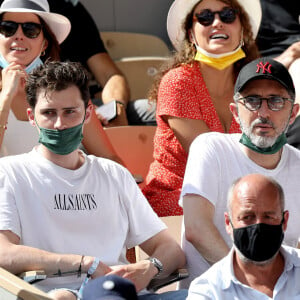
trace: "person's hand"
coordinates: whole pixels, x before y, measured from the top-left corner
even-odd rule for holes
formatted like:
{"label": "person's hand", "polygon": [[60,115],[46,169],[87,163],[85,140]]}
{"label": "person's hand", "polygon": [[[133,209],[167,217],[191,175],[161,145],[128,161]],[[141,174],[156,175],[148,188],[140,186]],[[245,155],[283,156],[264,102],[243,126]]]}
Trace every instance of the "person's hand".
{"label": "person's hand", "polygon": [[98,277],[103,276],[107,274],[113,270],[107,265],[100,261],[98,266],[95,271],[92,275],[92,277],[93,279]]}
{"label": "person's hand", "polygon": [[111,267],[113,271],[108,274],[112,274],[117,275],[130,280],[133,282],[136,288],[137,292],[147,287],[152,278],[156,275],[158,271],[157,270],[149,260],[143,260],[141,261],[133,264],[121,265]]}
{"label": "person's hand", "polygon": [[292,63],[297,59],[300,58],[300,41],[294,43],[285,50],[282,54],[275,58],[278,61],[285,65],[286,68],[289,68]]}
{"label": "person's hand", "polygon": [[18,92],[24,90],[25,86],[25,82],[27,77],[27,74],[25,70],[25,67],[21,65],[14,62],[2,70],[2,89],[1,93],[4,95],[9,97],[10,101],[16,96]]}
{"label": "person's hand", "polygon": [[95,112],[97,117],[100,121],[103,126],[107,126],[109,123],[106,118],[102,116],[99,112],[98,113],[96,109]]}

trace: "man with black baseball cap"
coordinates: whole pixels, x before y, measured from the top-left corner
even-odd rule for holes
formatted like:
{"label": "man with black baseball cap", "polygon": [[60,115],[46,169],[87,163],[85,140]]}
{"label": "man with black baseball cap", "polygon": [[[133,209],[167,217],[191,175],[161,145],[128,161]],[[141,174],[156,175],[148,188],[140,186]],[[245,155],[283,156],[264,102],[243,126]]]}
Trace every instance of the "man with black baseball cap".
{"label": "man with black baseball cap", "polygon": [[286,232],[284,242],[290,246],[297,247],[300,234],[300,203],[297,199],[300,192],[300,186],[298,182],[300,175],[300,151],[286,144],[286,138],[285,133],[289,125],[292,124],[299,110],[299,104],[294,103],[295,91],[292,79],[287,69],[280,63],[270,58],[264,57],[255,60],[246,65],[240,72],[236,81],[234,93],[234,102],[229,105],[234,118],[240,123],[242,134],[225,134],[213,132],[199,135],[191,145],[179,204],[183,206],[184,213],[185,229],[183,233],[183,247],[186,254],[189,272],[189,282],[182,283],[181,287],[187,286],[192,279],[205,271],[214,263],[226,255],[232,245],[232,241],[226,233],[224,225],[224,213],[226,209],[226,196],[231,183],[236,179],[247,174],[258,173],[275,178],[283,187],[286,197],[287,208],[291,213],[289,226]]}

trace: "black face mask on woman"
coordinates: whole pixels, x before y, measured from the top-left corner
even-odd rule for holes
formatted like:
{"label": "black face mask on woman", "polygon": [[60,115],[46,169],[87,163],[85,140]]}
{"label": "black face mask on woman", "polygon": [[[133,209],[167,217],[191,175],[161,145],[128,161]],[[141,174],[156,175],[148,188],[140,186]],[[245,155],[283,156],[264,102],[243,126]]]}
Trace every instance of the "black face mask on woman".
{"label": "black face mask on woman", "polygon": [[233,232],[234,243],[238,250],[248,259],[252,261],[259,262],[267,261],[273,257],[277,253],[281,246],[284,237],[284,233],[282,227],[283,221],[283,217],[281,223],[278,225],[273,225],[262,223],[255,224],[244,227],[238,228],[234,228],[232,224]]}

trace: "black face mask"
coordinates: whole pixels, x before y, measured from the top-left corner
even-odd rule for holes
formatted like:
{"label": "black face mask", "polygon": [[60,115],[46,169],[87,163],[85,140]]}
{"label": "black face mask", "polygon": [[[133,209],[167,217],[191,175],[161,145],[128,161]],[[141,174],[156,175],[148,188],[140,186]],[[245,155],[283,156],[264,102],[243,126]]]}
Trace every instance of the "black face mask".
{"label": "black face mask", "polygon": [[284,233],[282,228],[283,218],[281,224],[277,225],[272,225],[261,223],[248,226],[240,228],[233,228],[234,243],[238,250],[248,259],[257,262],[261,262],[266,261],[270,259],[277,253],[281,246],[284,237]]}

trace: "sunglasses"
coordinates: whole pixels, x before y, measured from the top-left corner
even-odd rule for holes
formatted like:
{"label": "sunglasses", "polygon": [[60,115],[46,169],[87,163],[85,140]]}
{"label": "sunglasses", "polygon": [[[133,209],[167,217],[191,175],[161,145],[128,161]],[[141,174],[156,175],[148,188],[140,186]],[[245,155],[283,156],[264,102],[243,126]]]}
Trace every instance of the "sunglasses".
{"label": "sunglasses", "polygon": [[17,30],[19,25],[21,26],[23,32],[26,37],[32,39],[38,37],[42,29],[42,25],[38,23],[30,22],[19,23],[12,21],[1,21],[0,24],[0,33],[6,37],[10,37],[14,35],[15,34]]}
{"label": "sunglasses", "polygon": [[251,111],[256,111],[261,108],[262,103],[263,99],[267,101],[268,108],[273,111],[279,111],[285,106],[285,102],[288,101],[292,103],[295,101],[292,99],[286,98],[279,96],[271,96],[267,98],[265,98],[258,96],[248,96],[241,98],[237,99],[237,101],[242,102],[247,109]]}
{"label": "sunglasses", "polygon": [[201,25],[205,26],[209,26],[213,23],[215,18],[215,14],[218,14],[220,19],[223,23],[229,24],[233,23],[236,19],[236,18],[238,11],[239,10],[228,7],[225,7],[220,11],[211,11],[210,9],[206,9],[200,12],[201,13],[197,13],[193,16],[194,21],[198,21]]}

